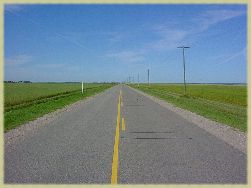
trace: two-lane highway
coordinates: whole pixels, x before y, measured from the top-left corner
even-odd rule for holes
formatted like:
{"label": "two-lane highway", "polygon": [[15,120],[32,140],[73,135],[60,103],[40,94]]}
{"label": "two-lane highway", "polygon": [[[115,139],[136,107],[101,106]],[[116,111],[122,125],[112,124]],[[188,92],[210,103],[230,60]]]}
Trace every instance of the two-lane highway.
{"label": "two-lane highway", "polygon": [[245,154],[186,120],[177,114],[161,106],[153,101],[124,85],[118,85],[82,103],[76,108],[61,114],[53,121],[47,125],[42,127],[35,133],[26,136],[20,141],[5,144],[4,175],[5,183],[87,183],[104,184],[116,183],[120,184],[151,183],[157,184],[180,183],[246,183],[247,169],[247,160]]}

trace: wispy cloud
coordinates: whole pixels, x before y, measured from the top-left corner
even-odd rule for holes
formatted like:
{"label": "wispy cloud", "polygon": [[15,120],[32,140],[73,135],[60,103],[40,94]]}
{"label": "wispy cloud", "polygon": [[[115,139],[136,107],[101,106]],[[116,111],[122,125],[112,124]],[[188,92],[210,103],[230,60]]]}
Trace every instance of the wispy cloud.
{"label": "wispy cloud", "polygon": [[144,55],[143,57],[144,52],[140,51],[125,51],[127,50],[113,53],[108,53],[106,56],[106,57],[113,58],[124,63],[132,63],[139,62],[144,60]]}
{"label": "wispy cloud", "polygon": [[5,65],[21,65],[31,62],[33,59],[33,57],[29,55],[25,54],[19,54],[21,55],[17,55],[12,57],[5,58]]}
{"label": "wispy cloud", "polygon": [[22,10],[23,10],[22,6],[13,4],[14,5],[10,4],[8,4],[4,6],[4,11],[10,12],[15,13],[13,12],[18,12]]}
{"label": "wispy cloud", "polygon": [[174,48],[182,42],[186,38],[189,33],[188,31],[178,29],[163,25],[159,25],[153,29],[155,33],[159,36],[159,39],[156,40],[149,44],[150,47],[155,50],[161,50],[159,51],[165,50],[169,50]]}
{"label": "wispy cloud", "polygon": [[233,54],[226,56],[225,55],[225,59],[222,61],[221,61],[218,63],[216,64],[224,64],[230,62],[232,60],[237,58],[238,57],[242,56],[246,57],[247,53],[247,49],[245,46],[243,49]]}
{"label": "wispy cloud", "polygon": [[[206,11],[199,14],[195,17],[190,20],[188,20],[190,24],[187,26],[185,26],[181,29],[176,26],[178,25],[171,22],[171,23],[155,25],[152,30],[160,38],[158,39],[153,41],[147,46],[150,46],[150,49],[162,51],[166,51],[177,48],[175,47],[177,46],[185,43],[189,40],[187,39],[192,36],[194,42],[195,40],[196,42],[196,35],[201,34],[210,28],[217,24],[230,19],[243,15],[247,12],[243,11],[223,10],[208,10],[210,11]],[[190,26],[192,25],[193,27]]]}
{"label": "wispy cloud", "polygon": [[68,66],[66,64],[56,63],[51,63],[49,64],[41,64],[36,67],[38,68],[49,69],[53,69],[64,68]]}
{"label": "wispy cloud", "polygon": [[54,38],[60,38],[66,41],[71,43],[72,44],[73,44],[78,47],[85,49],[87,49],[87,47],[81,42],[83,38],[84,34],[79,32],[66,32],[64,33],[54,32],[54,36],[55,34]]}
{"label": "wispy cloud", "polygon": [[122,41],[126,38],[126,34],[121,32],[104,32],[100,34],[106,35],[108,42],[113,43],[121,42]]}
{"label": "wispy cloud", "polygon": [[[121,51],[107,54],[106,57],[113,58],[123,62],[128,62],[132,63],[136,62],[143,61],[149,52],[157,51],[162,52],[166,52],[175,49],[180,45],[191,45],[199,40],[199,36],[207,35],[207,30],[216,25],[223,22],[237,17],[246,14],[246,11],[226,10],[220,10],[216,9],[214,10],[210,10],[199,13],[193,17],[186,19],[189,24],[180,26],[180,24],[176,21],[174,22],[170,21],[166,23],[162,23],[151,26],[144,32],[149,32],[155,36],[149,43],[149,41],[141,45],[137,45],[140,50],[134,51],[126,49],[122,49]],[[125,32],[123,33],[119,33],[113,32],[111,35],[111,41],[121,41],[125,40],[123,34],[129,34]],[[229,61],[234,58],[238,56],[238,53],[232,57]]]}
{"label": "wispy cloud", "polygon": [[198,27],[196,29],[200,32],[204,31],[208,29],[212,26],[221,22],[237,17],[245,14],[247,12],[243,11],[225,10],[209,10],[204,12],[200,14],[199,14],[198,18],[195,18],[194,20],[195,24],[197,22]]}
{"label": "wispy cloud", "polygon": [[[83,36],[83,33],[77,32],[70,32],[62,33],[56,32],[54,31],[50,37],[50,39],[53,38],[59,38],[64,40],[76,46],[81,48],[86,49],[85,45],[84,45],[80,42],[79,38]],[[8,5],[6,9],[5,7],[6,10],[17,16],[19,16],[27,20],[31,23],[35,25],[42,30],[46,30],[47,28],[46,26],[33,19],[22,14],[18,13],[18,11],[24,9],[18,5],[19,6],[13,5]]]}

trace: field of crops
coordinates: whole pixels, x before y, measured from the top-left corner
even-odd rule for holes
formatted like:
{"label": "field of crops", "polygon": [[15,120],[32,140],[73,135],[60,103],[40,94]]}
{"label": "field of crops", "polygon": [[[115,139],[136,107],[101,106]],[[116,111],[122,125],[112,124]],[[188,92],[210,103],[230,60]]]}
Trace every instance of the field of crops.
{"label": "field of crops", "polygon": [[[54,96],[68,94],[77,91],[81,92],[81,83],[31,83],[25,84],[27,83],[5,83],[4,86],[4,103],[5,107],[8,107],[40,99],[53,97]],[[101,86],[103,84],[91,84],[87,83],[89,84],[84,84],[84,89],[89,88]]]}
{"label": "field of crops", "polygon": [[84,84],[84,94],[81,93],[81,83],[4,83],[4,125],[5,131],[12,129],[28,121],[33,120],[43,115],[56,110],[77,101],[105,90],[113,86],[115,84],[92,84],[88,83]]}
{"label": "field of crops", "polygon": [[152,84],[149,86],[146,84],[141,84],[138,88],[137,85],[130,85],[147,93],[165,100],[177,106],[191,111],[213,120],[229,125],[242,131],[247,131],[247,85],[225,85],[217,84],[213,85],[209,84],[192,84],[188,85],[187,89],[187,93],[188,94],[184,95],[184,88],[182,84]]}

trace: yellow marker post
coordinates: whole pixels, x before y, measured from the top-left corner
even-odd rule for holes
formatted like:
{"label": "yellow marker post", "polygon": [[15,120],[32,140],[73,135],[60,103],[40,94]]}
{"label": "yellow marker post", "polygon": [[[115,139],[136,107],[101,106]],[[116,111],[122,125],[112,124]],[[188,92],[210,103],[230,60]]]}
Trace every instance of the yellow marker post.
{"label": "yellow marker post", "polygon": [[122,130],[125,131],[125,122],[123,117],[122,120]]}

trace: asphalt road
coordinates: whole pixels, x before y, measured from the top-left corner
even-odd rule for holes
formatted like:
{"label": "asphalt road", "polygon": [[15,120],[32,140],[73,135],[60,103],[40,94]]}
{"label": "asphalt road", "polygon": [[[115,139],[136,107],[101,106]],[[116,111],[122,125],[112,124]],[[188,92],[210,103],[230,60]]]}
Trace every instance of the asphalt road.
{"label": "asphalt road", "polygon": [[[17,183],[49,183],[62,184],[75,183],[110,184],[112,177],[116,179],[118,184],[165,184],[182,183],[186,184],[197,183],[246,183],[247,173],[247,156],[238,150],[181,117],[142,95],[125,86],[119,85],[110,89],[73,109],[66,111],[47,125],[42,127],[35,133],[29,135],[17,142],[5,144],[4,163],[4,182],[8,184]],[[118,160],[114,159],[115,141],[115,134],[119,135],[118,154]],[[118,109],[120,107],[120,130],[116,133]],[[118,106],[118,99],[121,91],[121,101]],[[122,127],[122,117],[124,121],[124,131]]]}

